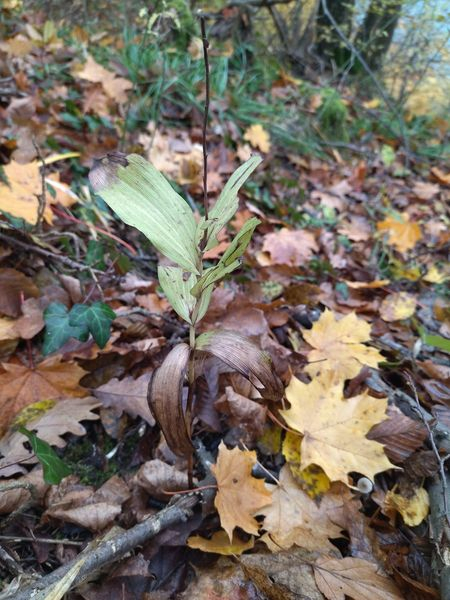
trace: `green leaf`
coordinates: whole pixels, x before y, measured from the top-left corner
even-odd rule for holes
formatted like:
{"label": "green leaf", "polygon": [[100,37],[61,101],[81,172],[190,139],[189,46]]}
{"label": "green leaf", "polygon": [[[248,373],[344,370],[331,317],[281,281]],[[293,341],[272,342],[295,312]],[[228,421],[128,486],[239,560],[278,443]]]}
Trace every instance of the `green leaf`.
{"label": "green leaf", "polygon": [[221,258],[217,265],[207,270],[191,290],[191,294],[198,299],[201,294],[215,282],[221,279],[240,266],[240,258],[246,250],[255,229],[261,222],[256,218],[252,218],[247,221],[233,240]]}
{"label": "green leaf", "polygon": [[67,307],[63,304],[58,302],[53,302],[44,310],[44,319],[46,326],[44,337],[43,350],[43,354],[46,355],[57,350],[61,347],[71,338],[75,338],[81,341],[87,341],[89,334],[88,327],[84,324],[71,324]]}
{"label": "green leaf", "polygon": [[444,337],[439,335],[428,334],[422,327],[420,329],[421,338],[424,344],[438,348],[450,353],[450,339]]}
{"label": "green leaf", "polygon": [[217,235],[236,212],[238,207],[238,192],[242,186],[247,180],[251,174],[262,161],[262,157],[254,155],[249,159],[234,172],[223,189],[215,205],[209,212],[208,221],[203,218],[199,223],[197,227],[197,242],[199,243],[203,239],[205,228],[207,231],[207,244],[205,249],[208,250],[214,247],[218,244]]}
{"label": "green leaf", "polygon": [[[183,280],[183,270],[177,267],[168,267],[158,266],[158,276],[160,284],[166,296],[172,307],[178,315],[191,325],[193,324],[192,315],[194,308],[197,303],[197,299],[191,294],[191,290],[197,280],[193,273],[187,280]],[[198,311],[195,319],[195,323],[199,322],[205,314],[209,305],[212,291],[212,287],[204,291],[198,303]]]}
{"label": "green leaf", "polygon": [[74,305],[71,310],[69,316],[69,321],[72,326],[88,327],[87,328],[100,348],[104,347],[109,339],[111,324],[116,316],[115,312],[107,305],[100,302],[96,302],[90,306],[79,304]]}
{"label": "green leaf", "polygon": [[199,258],[196,240],[196,224],[192,211],[182,197],[176,193],[161,173],[141,156],[134,154],[126,156],[115,153],[97,161],[89,175],[93,188],[117,214],[124,222],[135,227],[144,234],[161,253],[188,271],[198,274]]}
{"label": "green leaf", "polygon": [[43,468],[44,481],[49,484],[59,484],[63,478],[71,474],[71,470],[67,466],[59,457],[49,444],[36,436],[36,434],[28,430],[25,427],[21,426],[17,429],[29,439],[33,451]]}

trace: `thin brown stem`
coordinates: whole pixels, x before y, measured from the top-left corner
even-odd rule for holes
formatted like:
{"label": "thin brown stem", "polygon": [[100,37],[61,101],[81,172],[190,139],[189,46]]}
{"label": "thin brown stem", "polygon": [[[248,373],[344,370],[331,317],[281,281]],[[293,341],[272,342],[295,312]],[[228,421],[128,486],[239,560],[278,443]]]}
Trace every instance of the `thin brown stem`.
{"label": "thin brown stem", "polygon": [[37,230],[41,230],[41,225],[45,210],[46,206],[46,184],[45,180],[46,174],[46,164],[36,140],[33,135],[32,142],[38,158],[41,164],[41,168],[40,172],[41,176],[41,192],[38,196],[38,209],[37,218],[35,226]]}
{"label": "thin brown stem", "polygon": [[210,82],[209,59],[208,54],[209,42],[206,36],[205,16],[201,16],[200,18],[203,47],[203,52],[205,68],[205,82],[206,94],[204,110],[203,129],[202,133],[203,153],[203,164],[204,168],[203,177],[203,200],[205,216],[206,221],[208,218],[208,182],[207,161],[208,157],[206,143],[206,133],[208,120],[210,99]]}

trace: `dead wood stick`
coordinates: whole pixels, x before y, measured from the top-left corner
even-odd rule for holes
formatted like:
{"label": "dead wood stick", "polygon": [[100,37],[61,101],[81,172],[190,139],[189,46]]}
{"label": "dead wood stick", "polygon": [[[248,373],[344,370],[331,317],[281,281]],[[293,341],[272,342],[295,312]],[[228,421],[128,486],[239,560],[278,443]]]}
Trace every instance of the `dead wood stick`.
{"label": "dead wood stick", "polygon": [[[193,509],[200,499],[200,495],[190,495],[181,497],[153,516],[110,539],[101,543],[98,547],[86,552],[85,560],[73,582],[73,587],[78,586],[94,573],[106,565],[122,558],[130,551],[145,543],[164,529],[188,519],[192,515]],[[81,555],[78,555],[75,559],[23,589],[15,592],[11,595],[4,598],[4,600],[32,600],[38,596],[39,592],[48,588],[64,577],[76,563],[80,561]]]}
{"label": "dead wood stick", "polygon": [[450,527],[447,520],[446,508],[450,503],[450,475],[445,472],[446,482],[445,486],[438,476],[435,476],[431,484],[428,489],[430,501],[430,536],[434,546],[433,558],[431,567],[435,578],[439,585],[442,599],[450,598]]}

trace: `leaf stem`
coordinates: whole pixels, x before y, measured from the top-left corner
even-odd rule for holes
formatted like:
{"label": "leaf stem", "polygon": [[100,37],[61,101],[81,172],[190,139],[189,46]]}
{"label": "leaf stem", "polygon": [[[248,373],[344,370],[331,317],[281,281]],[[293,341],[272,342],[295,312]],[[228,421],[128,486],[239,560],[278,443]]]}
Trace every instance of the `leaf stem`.
{"label": "leaf stem", "polygon": [[208,157],[206,143],[206,134],[209,111],[210,97],[209,61],[208,54],[209,42],[206,36],[205,16],[201,16],[200,18],[203,47],[203,52],[205,68],[205,80],[206,94],[204,112],[202,137],[203,147],[203,163],[204,167],[203,178],[203,200],[205,216],[205,219],[208,220],[208,182],[207,161]]}

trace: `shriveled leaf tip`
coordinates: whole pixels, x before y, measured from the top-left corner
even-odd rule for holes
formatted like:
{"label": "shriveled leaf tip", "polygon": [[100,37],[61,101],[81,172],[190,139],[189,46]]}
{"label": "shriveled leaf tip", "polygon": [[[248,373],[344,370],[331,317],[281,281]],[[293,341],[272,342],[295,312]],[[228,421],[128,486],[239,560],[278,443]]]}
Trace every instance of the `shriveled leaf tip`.
{"label": "shriveled leaf tip", "polygon": [[98,159],[94,159],[92,168],[89,174],[89,180],[95,192],[99,193],[104,189],[114,184],[117,178],[116,174],[119,166],[125,167],[129,165],[126,155],[120,152],[112,152]]}

